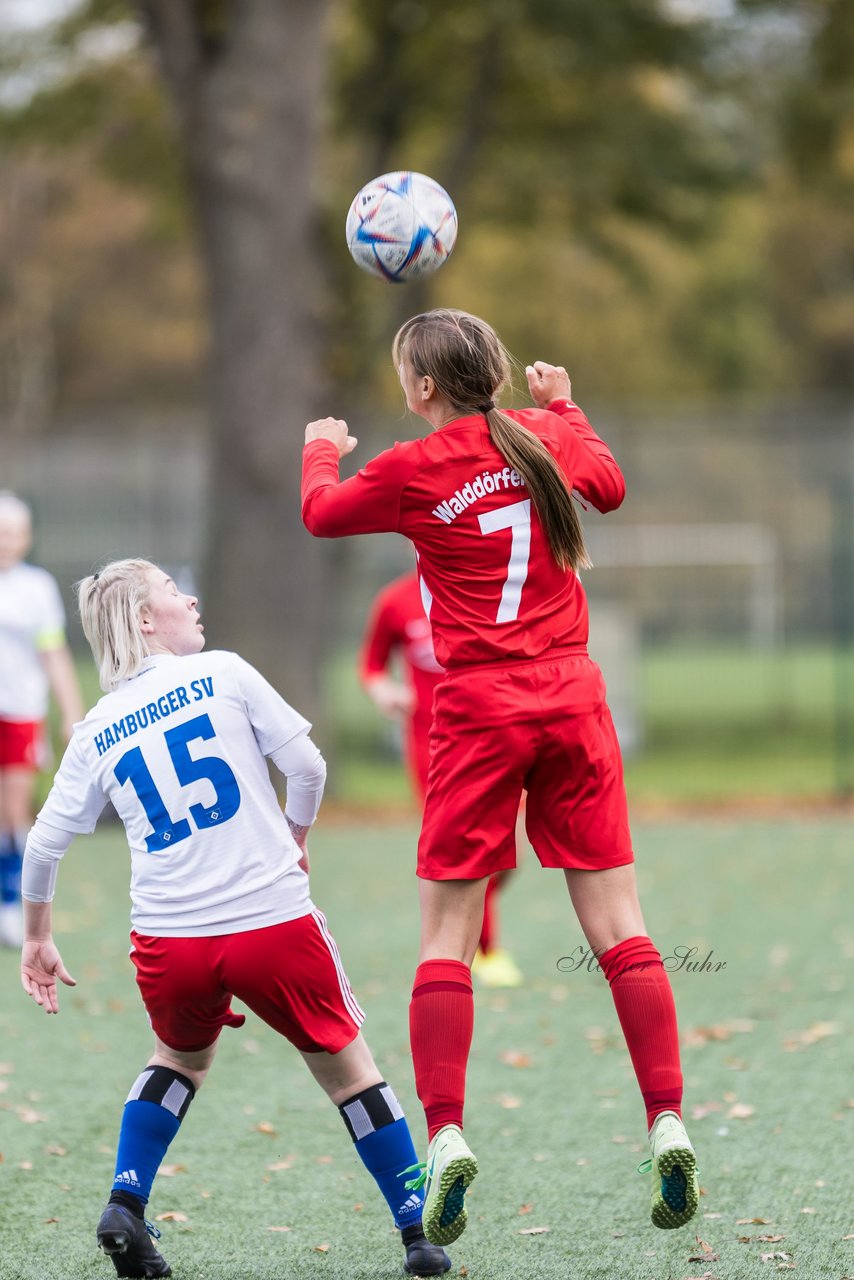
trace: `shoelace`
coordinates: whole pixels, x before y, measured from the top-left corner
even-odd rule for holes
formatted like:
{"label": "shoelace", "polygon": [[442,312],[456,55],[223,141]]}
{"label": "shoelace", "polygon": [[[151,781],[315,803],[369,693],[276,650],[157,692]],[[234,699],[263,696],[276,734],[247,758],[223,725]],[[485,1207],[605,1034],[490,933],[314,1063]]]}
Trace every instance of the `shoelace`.
{"label": "shoelace", "polygon": [[407,1174],[412,1173],[417,1171],[418,1176],[412,1179],[407,1180],[404,1184],[405,1189],[409,1191],[421,1189],[425,1185],[427,1177],[426,1161],[416,1163],[400,1172],[397,1176],[402,1177]]}
{"label": "shoelace", "polygon": [[162,1232],[153,1224],[148,1219],[143,1219],[146,1230],[151,1237],[156,1240],[161,1238]]}

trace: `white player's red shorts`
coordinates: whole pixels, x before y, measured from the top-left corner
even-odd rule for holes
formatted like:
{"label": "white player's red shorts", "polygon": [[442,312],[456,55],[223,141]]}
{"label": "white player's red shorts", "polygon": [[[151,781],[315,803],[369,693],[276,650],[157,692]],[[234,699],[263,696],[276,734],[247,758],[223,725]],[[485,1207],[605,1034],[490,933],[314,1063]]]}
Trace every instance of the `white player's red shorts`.
{"label": "white player's red shorts", "polygon": [[418,876],[435,880],[481,878],[516,865],[514,827],[523,789],[528,792],[525,818],[528,837],[543,867],[596,870],[632,863],[633,857],[620,752],[599,668],[580,646],[508,665],[487,664],[450,670],[435,692],[428,788],[418,854]]}
{"label": "white player's red shorts", "polygon": [[224,1026],[242,1027],[246,1016],[232,1012],[231,1000],[234,995],[301,1051],[337,1053],[354,1039],[364,1018],[343,968],[338,950],[321,912],[315,910],[303,917],[266,928],[212,937],[150,937],[131,932],[131,958],[137,970],[137,982],[155,1034],[169,1047],[184,1052],[198,1051],[214,1043]]}
{"label": "white player's red shorts", "polygon": [[0,768],[19,768],[37,771],[41,768],[45,758],[44,743],[44,725],[42,721],[21,721],[0,719]]}

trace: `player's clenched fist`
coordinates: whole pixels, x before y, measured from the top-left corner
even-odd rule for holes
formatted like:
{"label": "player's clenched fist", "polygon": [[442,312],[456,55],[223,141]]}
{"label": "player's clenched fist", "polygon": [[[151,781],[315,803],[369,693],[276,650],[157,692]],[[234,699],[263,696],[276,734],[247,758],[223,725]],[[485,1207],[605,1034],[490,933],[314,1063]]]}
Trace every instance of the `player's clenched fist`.
{"label": "player's clenched fist", "polygon": [[554,366],[542,361],[535,361],[534,364],[526,367],[526,375],[531,396],[538,407],[544,408],[556,399],[571,399],[571,383],[565,368],[561,366]]}
{"label": "player's clenched fist", "polygon": [[308,424],[305,431],[305,440],[306,444],[318,439],[327,439],[337,446],[339,457],[347,456],[358,444],[357,438],[349,435],[347,425],[345,421],[328,417]]}

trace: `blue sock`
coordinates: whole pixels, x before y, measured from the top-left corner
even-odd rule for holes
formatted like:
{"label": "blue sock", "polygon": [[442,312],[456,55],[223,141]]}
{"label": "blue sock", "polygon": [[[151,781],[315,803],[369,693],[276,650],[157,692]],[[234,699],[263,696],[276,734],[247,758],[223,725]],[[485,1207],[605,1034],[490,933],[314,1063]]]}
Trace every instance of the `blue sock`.
{"label": "blue sock", "polygon": [[188,1078],[169,1068],[156,1066],[146,1068],[133,1085],[124,1108],[118,1145],[113,1193],[129,1193],[147,1204],[155,1175],[195,1093],[195,1088]]}
{"label": "blue sock", "polygon": [[14,835],[8,831],[0,835],[0,903],[5,905],[18,903],[21,898],[21,878],[22,856]]}
{"label": "blue sock", "polygon": [[417,1163],[417,1156],[403,1111],[393,1091],[387,1083],[381,1082],[348,1099],[339,1109],[361,1159],[376,1182],[390,1209],[396,1226],[401,1229],[421,1222],[424,1195],[419,1191],[408,1192],[404,1185],[403,1171]]}

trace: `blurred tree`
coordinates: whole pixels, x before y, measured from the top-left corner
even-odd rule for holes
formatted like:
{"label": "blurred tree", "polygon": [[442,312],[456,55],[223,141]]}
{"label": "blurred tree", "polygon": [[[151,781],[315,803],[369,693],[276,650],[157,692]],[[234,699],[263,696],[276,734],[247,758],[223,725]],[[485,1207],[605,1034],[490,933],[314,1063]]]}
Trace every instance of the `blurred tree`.
{"label": "blurred tree", "polygon": [[175,113],[210,298],[211,342],[208,371],[213,442],[209,559],[205,577],[207,618],[216,640],[256,661],[276,685],[313,713],[319,650],[327,634],[323,548],[306,534],[300,520],[299,484],[303,426],[315,413],[323,370],[323,337],[318,315],[315,197],[320,124],[326,87],[325,28],[328,0],[250,0],[240,5],[222,0],[135,0],[168,86]]}
{"label": "blurred tree", "polygon": [[[336,127],[333,135],[338,183],[330,182],[336,213],[366,179],[391,168],[423,168],[446,186],[457,203],[469,258],[468,272],[453,260],[437,282],[393,292],[356,279],[349,266],[336,281],[336,334],[343,335],[342,368],[347,379],[372,366],[370,349],[379,333],[385,338],[407,314],[442,296],[491,293],[491,317],[512,343],[570,341],[576,336],[560,313],[570,311],[579,282],[573,271],[584,258],[581,294],[594,273],[624,275],[623,299],[640,311],[661,301],[655,270],[671,245],[674,263],[713,226],[719,195],[747,172],[738,136],[744,123],[723,111],[712,61],[722,42],[721,31],[709,22],[680,19],[662,0],[498,0],[486,7],[475,0],[351,0],[334,36]],[[638,251],[637,227],[658,233],[655,269]],[[542,307],[541,298],[557,277],[563,287],[563,307]],[[596,372],[603,386],[614,384],[603,342]]]}

